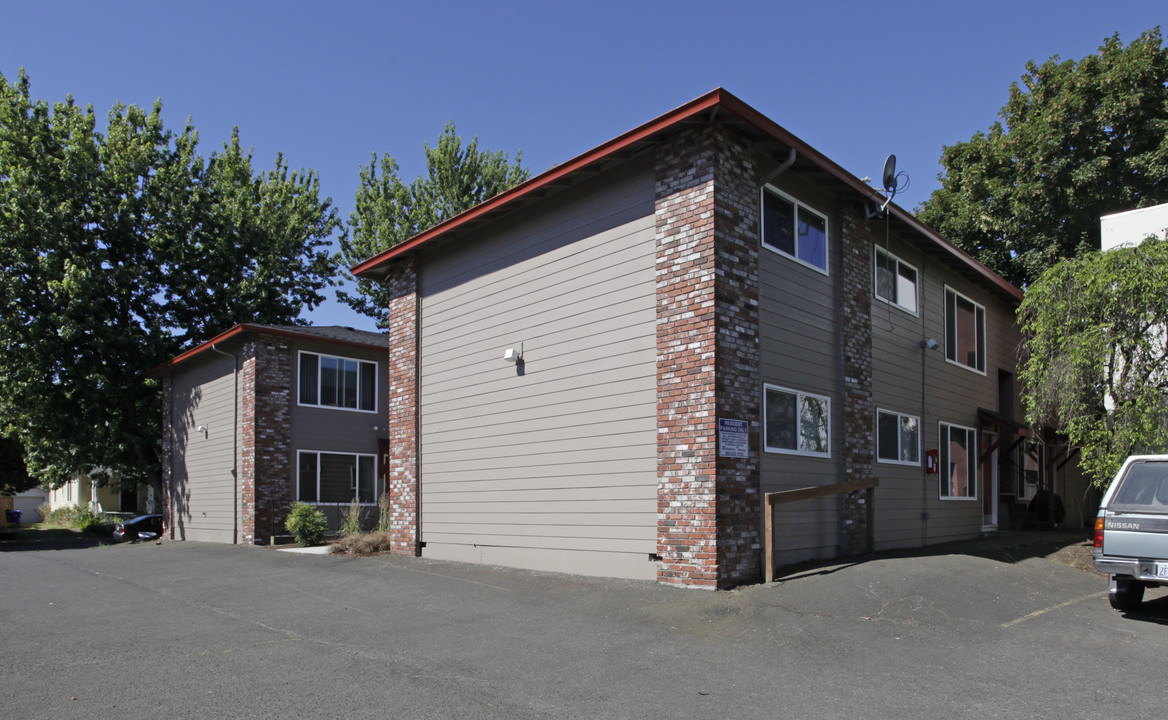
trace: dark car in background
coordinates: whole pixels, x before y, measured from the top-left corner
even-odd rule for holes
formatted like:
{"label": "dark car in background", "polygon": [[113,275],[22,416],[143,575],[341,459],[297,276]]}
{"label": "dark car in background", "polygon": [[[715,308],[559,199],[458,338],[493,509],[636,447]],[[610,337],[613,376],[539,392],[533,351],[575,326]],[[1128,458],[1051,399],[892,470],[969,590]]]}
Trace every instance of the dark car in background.
{"label": "dark car in background", "polygon": [[1168,584],[1168,455],[1129,456],[1115,477],[1101,502],[1094,533],[1094,562],[1096,569],[1109,576],[1109,599],[1112,606],[1121,611],[1134,610],[1142,601],[1146,587]]}
{"label": "dark car in background", "polygon": [[133,540],[146,540],[155,539],[162,534],[163,515],[143,515],[127,521],[116,523],[113,533],[114,541]]}

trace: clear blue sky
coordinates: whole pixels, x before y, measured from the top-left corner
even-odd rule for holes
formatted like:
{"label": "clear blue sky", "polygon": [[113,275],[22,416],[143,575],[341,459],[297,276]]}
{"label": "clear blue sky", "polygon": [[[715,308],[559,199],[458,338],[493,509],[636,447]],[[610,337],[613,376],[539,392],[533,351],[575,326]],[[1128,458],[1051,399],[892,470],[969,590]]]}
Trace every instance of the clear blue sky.
{"label": "clear blue sky", "polygon": [[[912,210],[936,188],[941,149],[990,126],[1029,59],[1080,58],[1117,31],[1125,44],[1156,24],[1168,26],[1168,5],[1162,0],[923,2],[609,2],[343,2],[257,1],[137,2],[0,0],[0,73],[11,80],[26,67],[35,97],[55,101],[71,94],[103,115],[116,100],[146,106],[161,97],[167,124],[177,131],[189,115],[198,129],[204,155],[214,151],[238,125],[244,145],[253,147],[257,167],[268,168],[281,150],[294,167],[313,167],[344,218],[351,212],[359,167],[376,151],[394,156],[406,181],[423,172],[422,141],[435,140],[448,120],[488,149],[523,153],[523,162],[537,174],[718,86],[728,89],[856,175],[878,177],[886,154],[895,153],[912,184],[896,201]],[[371,329],[372,323],[333,301],[307,316],[316,324],[341,324]]]}

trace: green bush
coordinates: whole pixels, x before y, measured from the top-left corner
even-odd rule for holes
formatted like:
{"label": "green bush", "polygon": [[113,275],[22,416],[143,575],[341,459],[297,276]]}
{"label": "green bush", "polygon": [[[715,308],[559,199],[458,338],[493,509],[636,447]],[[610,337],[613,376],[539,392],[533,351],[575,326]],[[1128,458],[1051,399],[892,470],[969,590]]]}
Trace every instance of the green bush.
{"label": "green bush", "polygon": [[327,528],[327,518],[321,510],[312,505],[306,503],[296,502],[290,508],[285,524],[286,529],[296,537],[297,545],[301,547],[307,547],[319,544]]}
{"label": "green bush", "polygon": [[81,529],[95,522],[99,522],[102,518],[85,506],[66,506],[48,512],[44,519],[47,524],[77,529]]}
{"label": "green bush", "polygon": [[44,525],[69,528],[96,535],[111,535],[115,526],[115,522],[103,514],[95,513],[86,506],[71,506],[58,508],[49,512],[47,504],[43,504],[38,511],[42,515]]}

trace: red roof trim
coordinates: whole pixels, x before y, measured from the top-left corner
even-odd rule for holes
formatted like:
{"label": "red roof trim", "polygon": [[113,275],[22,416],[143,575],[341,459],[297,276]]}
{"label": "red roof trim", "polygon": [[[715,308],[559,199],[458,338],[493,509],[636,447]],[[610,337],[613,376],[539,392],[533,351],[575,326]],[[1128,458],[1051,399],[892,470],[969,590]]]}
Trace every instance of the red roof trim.
{"label": "red roof trim", "polygon": [[[754,108],[722,88],[717,88],[710,92],[496,196],[397,245],[352,267],[351,271],[355,276],[379,279],[372,273],[391,261],[412,251],[421,245],[473,220],[480,218],[511,202],[560,179],[567,175],[715,107],[725,109],[762,132],[790,147],[863,196],[881,204],[885,200],[876,191],[827,157]],[[916,219],[912,214],[890,202],[887,209],[897,218],[933,242],[960,262],[967,265],[1000,290],[1020,302],[1024,293]]]}
{"label": "red roof trim", "polygon": [[666,128],[718,105],[722,102],[725,91],[718,88],[674,110],[547,171],[425,231],[351,268],[352,274],[361,277],[393,259],[409,252],[425,242],[489,213],[499,207],[548,185],[584,167],[645,139]]}
{"label": "red roof trim", "polygon": [[250,324],[239,324],[207,341],[188,350],[146,372],[146,377],[150,377],[172,368],[210,350],[214,346],[247,332],[322,342],[328,344],[350,347],[384,349],[383,345],[327,337],[284,329],[273,328]]}

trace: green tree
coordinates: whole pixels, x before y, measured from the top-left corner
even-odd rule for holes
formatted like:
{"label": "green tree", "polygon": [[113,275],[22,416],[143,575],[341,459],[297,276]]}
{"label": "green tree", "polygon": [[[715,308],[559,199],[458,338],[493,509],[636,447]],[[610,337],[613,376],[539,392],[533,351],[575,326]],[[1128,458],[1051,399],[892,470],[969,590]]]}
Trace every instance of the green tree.
{"label": "green tree", "polygon": [[149,110],[117,104],[110,110],[104,132],[98,132],[92,108],[79,108],[71,98],[54,104],[32,99],[24,72],[14,84],[0,76],[0,431],[21,441],[30,467],[56,485],[82,471],[128,482],[159,482],[160,404],[157,383],[143,379],[143,373],[188,346],[240,322],[294,323],[302,307],[318,304],[336,269],[327,238],[340,224],[328,199],[319,199],[317,178],[311,171],[290,173],[281,156],[272,171],[256,174],[235,133],[229,144],[206,160],[196,154],[197,135],[190,123],[177,135],[163,127],[160,102]]}
{"label": "green tree", "polygon": [[1158,26],[1124,47],[1117,34],[1105,40],[1098,52],[1077,62],[1054,57],[1040,65],[1029,61],[1021,85],[1013,83],[1008,101],[989,130],[943,150],[941,186],[918,210],[918,217],[1018,287],[1024,287],[1060,259],[1100,249],[1099,215],[1168,202],[1168,55]]}
{"label": "green tree", "polygon": [[0,495],[12,495],[37,487],[37,481],[28,471],[24,458],[24,450],[19,441],[8,437],[0,436]]}
{"label": "green tree", "polygon": [[[359,167],[360,182],[355,199],[356,208],[349,220],[350,235],[340,237],[341,261],[351,267],[400,243],[528,179],[531,173],[521,165],[521,152],[517,152],[514,164],[510,163],[505,153],[479,149],[477,137],[464,147],[451,121],[445,127],[435,146],[424,145],[428,173],[408,184],[399,179],[397,162],[390,156],[373,154],[370,165]],[[356,279],[356,293],[337,291],[337,297],[356,311],[376,320],[380,328],[387,328],[389,296],[384,284],[366,279]]]}
{"label": "green tree", "polygon": [[1097,485],[1107,484],[1128,454],[1168,452],[1168,263],[1168,241],[1149,239],[1138,246],[1091,253],[1058,262],[1029,287],[1018,314],[1024,335],[1022,368],[1023,400],[1029,422],[1035,427],[1052,426],[1066,433],[1073,444],[1081,447],[1081,467]]}

